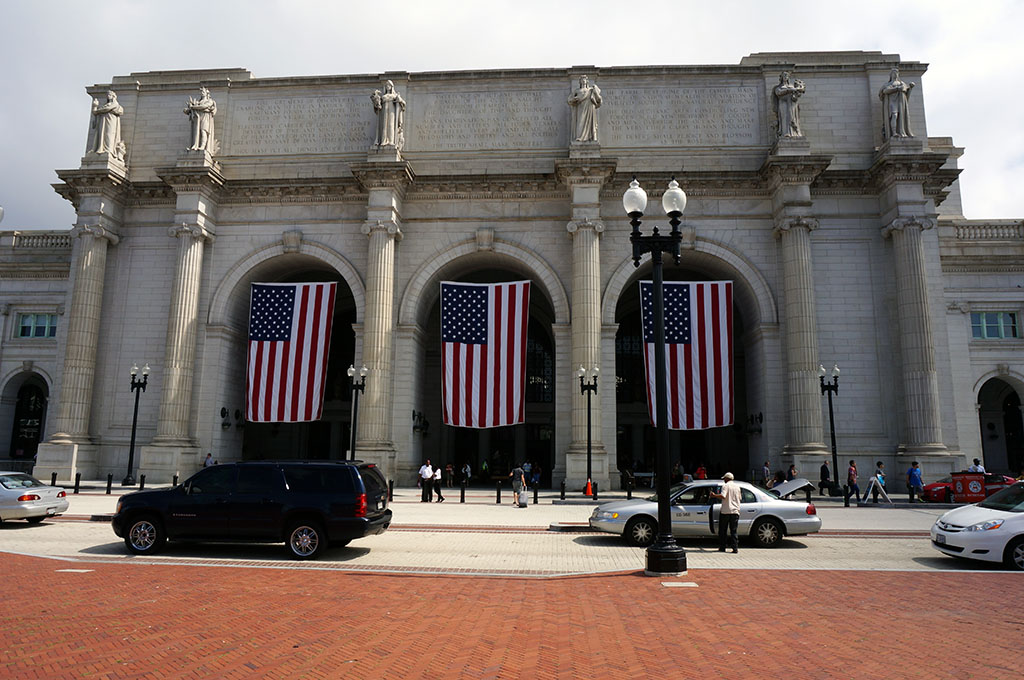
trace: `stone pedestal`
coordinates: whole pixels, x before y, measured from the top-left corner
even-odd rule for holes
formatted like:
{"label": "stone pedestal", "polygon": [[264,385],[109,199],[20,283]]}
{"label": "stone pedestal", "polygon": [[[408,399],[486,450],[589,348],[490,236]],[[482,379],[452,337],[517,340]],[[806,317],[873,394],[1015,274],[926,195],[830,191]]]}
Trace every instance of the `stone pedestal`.
{"label": "stone pedestal", "polygon": [[773,146],[770,155],[775,156],[808,156],[811,151],[811,146],[809,140],[805,137],[780,137]]}
{"label": "stone pedestal", "polygon": [[585,142],[580,142],[574,141],[570,143],[569,154],[570,159],[597,158],[601,158],[601,147],[599,143],[595,141]]}
{"label": "stone pedestal", "polygon": [[[587,480],[587,466],[586,443],[584,440],[581,448],[575,441],[565,453],[566,466],[564,476],[566,483],[567,491],[578,492],[584,488]],[[599,442],[592,447],[592,481],[598,483],[600,491],[607,491],[613,488],[608,463],[608,455],[603,443]]]}
{"label": "stone pedestal", "polygon": [[65,481],[73,481],[76,473],[81,473],[85,479],[96,475],[99,446],[92,444],[85,444],[73,443],[61,444],[48,442],[39,444],[33,474],[36,478],[48,484],[52,473],[56,472],[58,480]]}
{"label": "stone pedestal", "polygon": [[160,446],[149,445],[141,447],[138,451],[138,465],[135,477],[137,481],[142,474],[146,475],[146,484],[170,484],[176,474],[181,481],[201,469],[206,455],[200,455],[200,448],[192,446]]}

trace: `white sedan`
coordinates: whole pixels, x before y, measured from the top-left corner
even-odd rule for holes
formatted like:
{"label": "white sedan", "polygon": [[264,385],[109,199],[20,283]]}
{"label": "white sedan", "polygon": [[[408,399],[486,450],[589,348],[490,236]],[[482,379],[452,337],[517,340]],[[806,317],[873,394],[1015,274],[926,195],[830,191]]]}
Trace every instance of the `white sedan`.
{"label": "white sedan", "polygon": [[0,472],[0,521],[15,519],[24,519],[31,523],[37,523],[48,517],[56,516],[67,511],[69,505],[64,488],[46,485],[28,474],[17,472]]}
{"label": "white sedan", "polygon": [[1024,482],[1019,482],[998,492],[978,503],[957,508],[944,514],[936,521],[931,530],[932,545],[938,551],[951,556],[991,562],[1003,562],[1010,569],[1024,572]]}

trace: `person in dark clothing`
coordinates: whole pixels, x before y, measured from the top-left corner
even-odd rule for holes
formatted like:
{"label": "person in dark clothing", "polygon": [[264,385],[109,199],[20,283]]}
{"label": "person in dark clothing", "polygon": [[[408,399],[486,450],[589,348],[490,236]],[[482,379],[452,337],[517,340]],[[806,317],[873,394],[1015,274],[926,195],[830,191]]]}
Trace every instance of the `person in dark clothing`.
{"label": "person in dark clothing", "polygon": [[819,492],[823,495],[827,495],[828,491],[831,487],[830,472],[827,461],[822,463],[820,470]]}

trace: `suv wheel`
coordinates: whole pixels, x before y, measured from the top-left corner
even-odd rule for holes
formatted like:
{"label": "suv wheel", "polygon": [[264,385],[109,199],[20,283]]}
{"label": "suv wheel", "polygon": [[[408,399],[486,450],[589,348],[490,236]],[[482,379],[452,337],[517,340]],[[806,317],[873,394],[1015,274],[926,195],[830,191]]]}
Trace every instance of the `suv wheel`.
{"label": "suv wheel", "polygon": [[287,534],[287,543],[290,554],[296,559],[303,560],[316,558],[327,545],[327,538],[320,525],[314,522],[297,522],[292,524]]}
{"label": "suv wheel", "polygon": [[130,523],[124,541],[127,548],[131,553],[141,555],[149,555],[158,552],[163,546],[166,540],[166,534],[158,521],[148,516],[143,516],[135,519]]}

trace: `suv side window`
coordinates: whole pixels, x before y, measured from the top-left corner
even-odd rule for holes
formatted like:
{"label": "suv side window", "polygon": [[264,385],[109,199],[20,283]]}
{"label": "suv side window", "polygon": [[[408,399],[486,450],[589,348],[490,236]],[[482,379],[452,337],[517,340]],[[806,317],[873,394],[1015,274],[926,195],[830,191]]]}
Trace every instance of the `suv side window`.
{"label": "suv side window", "polygon": [[283,468],[289,489],[293,492],[302,493],[351,493],[354,489],[350,467],[316,466],[312,466],[287,466]]}
{"label": "suv side window", "polygon": [[275,466],[265,465],[257,466],[240,466],[238,470],[238,478],[236,490],[238,494],[271,494],[283,490],[284,485],[280,470]]}
{"label": "suv side window", "polygon": [[234,491],[236,466],[231,465],[222,467],[217,466],[206,469],[193,477],[190,483],[190,495],[207,494],[227,494]]}

